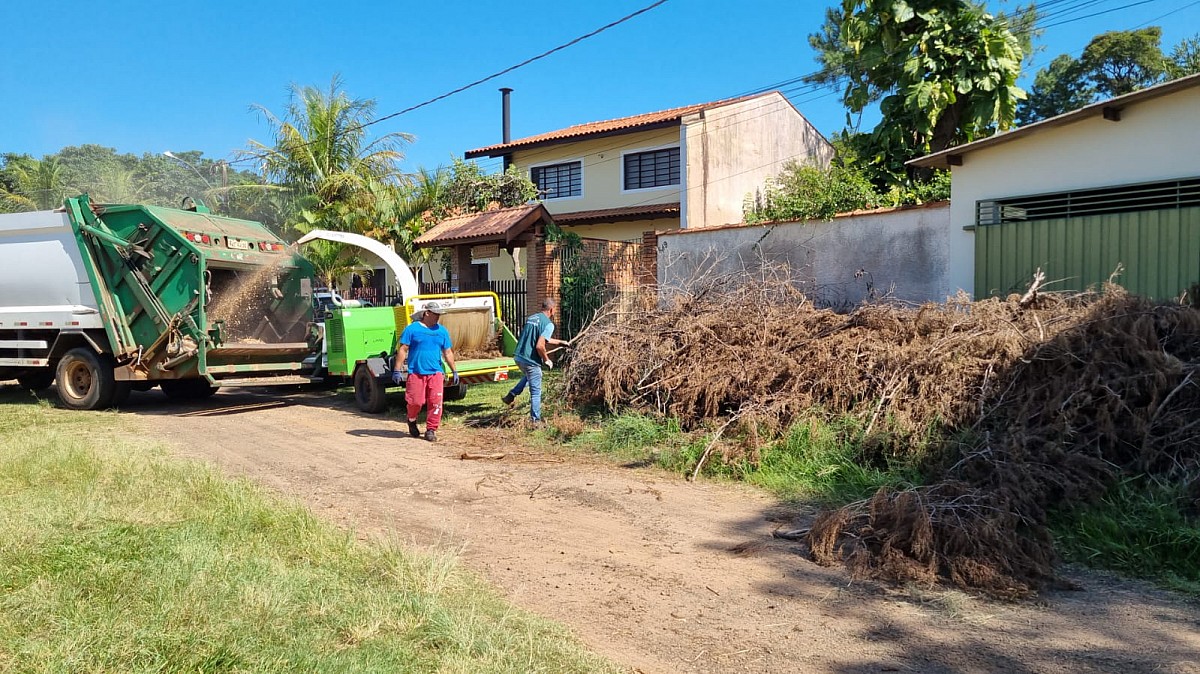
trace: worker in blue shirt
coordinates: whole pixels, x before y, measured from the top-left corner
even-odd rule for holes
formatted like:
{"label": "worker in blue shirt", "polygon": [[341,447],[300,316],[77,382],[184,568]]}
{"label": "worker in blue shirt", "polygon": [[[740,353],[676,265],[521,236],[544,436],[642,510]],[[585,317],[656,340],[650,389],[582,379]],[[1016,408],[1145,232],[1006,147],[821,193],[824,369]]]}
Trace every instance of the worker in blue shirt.
{"label": "worker in blue shirt", "polygon": [[394,379],[405,379],[408,429],[411,437],[420,437],[417,419],[422,408],[427,406],[425,440],[435,442],[443,410],[444,380],[443,358],[452,371],[452,384],[457,385],[459,380],[449,331],[438,322],[445,309],[438,302],[428,302],[415,317],[417,319],[405,328],[398,341]]}
{"label": "worker in blue shirt", "polygon": [[547,346],[569,346],[569,341],[552,338],[555,327],[552,321],[556,308],[555,300],[546,297],[542,303],[542,311],[528,317],[521,332],[514,355],[514,359],[523,376],[512,389],[501,398],[506,405],[512,405],[516,397],[522,393],[527,385],[530,389],[531,401],[530,415],[533,421],[537,422],[541,420],[542,368],[552,369],[554,364],[547,352]]}

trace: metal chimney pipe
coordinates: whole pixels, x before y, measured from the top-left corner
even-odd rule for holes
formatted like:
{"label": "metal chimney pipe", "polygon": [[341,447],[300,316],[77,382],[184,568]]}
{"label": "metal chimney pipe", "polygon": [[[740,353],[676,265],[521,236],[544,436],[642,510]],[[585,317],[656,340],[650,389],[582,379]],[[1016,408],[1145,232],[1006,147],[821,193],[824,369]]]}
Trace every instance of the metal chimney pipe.
{"label": "metal chimney pipe", "polygon": [[507,87],[503,87],[499,89],[502,95],[502,142],[506,144],[511,141],[511,124],[510,101],[510,95],[513,89]]}

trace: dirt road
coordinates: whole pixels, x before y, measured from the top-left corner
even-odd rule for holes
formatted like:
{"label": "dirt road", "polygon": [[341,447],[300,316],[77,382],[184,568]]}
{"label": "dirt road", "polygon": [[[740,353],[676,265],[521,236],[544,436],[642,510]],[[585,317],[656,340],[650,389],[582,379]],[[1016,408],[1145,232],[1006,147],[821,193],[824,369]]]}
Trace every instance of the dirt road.
{"label": "dirt road", "polygon": [[[167,405],[159,394],[135,394],[129,408],[153,433],[170,441],[181,455],[215,462],[230,474],[244,475],[308,504],[319,515],[369,535],[388,535],[420,545],[460,548],[464,562],[496,583],[517,605],[567,624],[597,651],[639,672],[1200,672],[1200,606],[1142,585],[1085,573],[1073,577],[1086,589],[1049,595],[1042,602],[1011,605],[973,599],[953,592],[887,590],[848,582],[841,570],[820,568],[802,557],[795,546],[769,537],[782,511],[761,492],[724,484],[690,484],[659,472],[546,455],[509,442],[497,431],[445,429],[438,445],[409,438],[396,420],[362,415],[329,395],[298,393],[287,395],[224,391],[200,406]],[[506,453],[501,460],[461,460],[463,452]]]}

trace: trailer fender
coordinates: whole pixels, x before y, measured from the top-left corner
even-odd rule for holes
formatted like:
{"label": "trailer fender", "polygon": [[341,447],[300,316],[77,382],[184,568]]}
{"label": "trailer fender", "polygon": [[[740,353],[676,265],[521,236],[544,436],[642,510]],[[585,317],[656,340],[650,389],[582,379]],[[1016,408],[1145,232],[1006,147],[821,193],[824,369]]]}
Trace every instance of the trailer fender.
{"label": "trailer fender", "polygon": [[372,357],[365,360],[365,365],[374,376],[382,378],[390,375],[391,370],[385,357]]}

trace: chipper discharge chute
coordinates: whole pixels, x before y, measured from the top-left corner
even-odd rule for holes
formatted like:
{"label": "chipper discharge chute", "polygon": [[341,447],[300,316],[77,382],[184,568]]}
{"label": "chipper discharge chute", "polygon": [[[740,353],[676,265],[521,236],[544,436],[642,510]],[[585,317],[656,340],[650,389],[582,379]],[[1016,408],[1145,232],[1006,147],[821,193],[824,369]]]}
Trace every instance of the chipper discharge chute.
{"label": "chipper discharge chute", "polygon": [[312,348],[308,342],[312,269],[294,250],[259,223],[214,215],[202,207],[186,210],[137,205],[93,205],[85,195],[65,201],[65,210],[0,216],[0,379],[15,376],[32,388],[46,386],[56,379],[60,401],[69,408],[94,409],[120,404],[131,389],[147,390],[158,385],[170,397],[200,397],[211,394],[222,379],[300,373]]}

